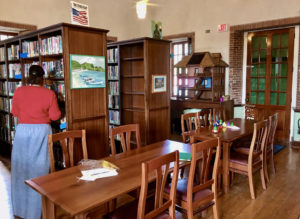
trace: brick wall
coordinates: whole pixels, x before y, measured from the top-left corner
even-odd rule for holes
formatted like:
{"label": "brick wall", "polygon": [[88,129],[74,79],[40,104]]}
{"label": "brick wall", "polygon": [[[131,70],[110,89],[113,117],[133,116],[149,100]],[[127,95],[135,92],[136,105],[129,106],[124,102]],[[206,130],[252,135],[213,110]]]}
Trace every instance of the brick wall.
{"label": "brick wall", "polygon": [[[233,26],[230,29],[230,35],[229,68],[229,95],[235,100],[235,104],[240,104],[242,101],[242,88],[243,80],[242,82],[243,72],[242,73],[243,66],[243,46],[244,40],[243,38],[244,32],[248,31],[260,30],[274,28],[282,28],[290,26],[300,25],[300,17],[293,17],[291,18],[287,18],[260,22]],[[298,71],[297,88],[296,107],[300,108],[300,47],[299,52],[298,57],[293,57],[298,59]],[[300,38],[294,40],[299,40],[300,43]],[[299,48],[300,46],[299,42]]]}

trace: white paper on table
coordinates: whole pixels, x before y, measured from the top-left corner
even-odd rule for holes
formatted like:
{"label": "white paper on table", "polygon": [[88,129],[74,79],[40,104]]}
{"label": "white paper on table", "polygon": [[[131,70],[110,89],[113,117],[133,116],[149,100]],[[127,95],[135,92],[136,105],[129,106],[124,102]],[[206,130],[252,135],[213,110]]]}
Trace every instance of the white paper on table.
{"label": "white paper on table", "polygon": [[229,128],[233,130],[240,130],[240,127],[236,126],[227,126],[227,128]]}
{"label": "white paper on table", "polygon": [[109,177],[118,175],[118,172],[115,170],[113,170],[105,168],[97,168],[89,170],[81,171],[83,176],[79,178],[80,180],[93,181],[99,178]]}

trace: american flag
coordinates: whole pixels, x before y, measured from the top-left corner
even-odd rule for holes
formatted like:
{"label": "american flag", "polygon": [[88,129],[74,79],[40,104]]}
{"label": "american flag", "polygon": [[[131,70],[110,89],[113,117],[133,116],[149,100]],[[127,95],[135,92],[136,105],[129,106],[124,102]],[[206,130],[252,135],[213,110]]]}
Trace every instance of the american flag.
{"label": "american flag", "polygon": [[86,11],[79,11],[73,8],[72,9],[72,14],[73,20],[83,25],[87,25],[88,24],[88,20],[87,13]]}

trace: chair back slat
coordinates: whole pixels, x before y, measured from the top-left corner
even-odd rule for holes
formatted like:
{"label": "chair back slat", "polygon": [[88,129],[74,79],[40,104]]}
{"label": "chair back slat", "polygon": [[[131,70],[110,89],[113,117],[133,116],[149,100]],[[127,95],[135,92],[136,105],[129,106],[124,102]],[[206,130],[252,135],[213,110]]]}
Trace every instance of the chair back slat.
{"label": "chair back slat", "polygon": [[268,131],[268,125],[267,120],[262,120],[264,121],[261,121],[254,123],[254,127],[253,136],[251,142],[249,154],[248,158],[249,162],[249,165],[252,165],[253,161],[253,156],[254,158],[253,152],[258,153],[263,153],[264,149],[265,149],[267,133]]}
{"label": "chair back slat", "polygon": [[132,132],[135,132],[135,139],[137,147],[138,148],[142,147],[141,146],[141,144],[140,133],[139,124],[127,124],[129,125],[124,125],[117,127],[111,128],[110,131],[110,143],[112,156],[113,155],[117,154],[115,140],[115,136],[119,136],[120,138],[122,150],[122,152],[126,152],[131,150],[131,140]]}
{"label": "chair back slat", "polygon": [[88,159],[87,147],[86,142],[86,131],[84,130],[71,130],[65,132],[54,134],[48,135],[48,148],[50,160],[50,172],[55,172],[55,163],[53,151],[53,143],[55,142],[59,142],[62,149],[63,157],[65,168],[68,168],[74,166],[74,143],[75,139],[80,138],[81,140],[81,144],[83,155],[83,159]]}
{"label": "chair back slat", "polygon": [[[169,209],[169,214],[171,218],[175,219],[175,199],[177,182],[178,178],[179,164],[179,153],[180,152],[176,151],[163,156],[162,156],[146,162],[142,163],[142,181],[140,194],[138,207],[138,211],[137,218],[143,219],[144,218],[153,218],[157,216],[163,212],[167,209]],[[147,196],[148,186],[148,182],[152,179],[155,174],[156,185],[155,198],[154,209],[149,212],[145,215],[145,208]],[[169,199],[163,202],[163,192],[167,182],[167,178],[169,174],[171,163],[174,163],[172,172],[172,176],[171,189]]]}

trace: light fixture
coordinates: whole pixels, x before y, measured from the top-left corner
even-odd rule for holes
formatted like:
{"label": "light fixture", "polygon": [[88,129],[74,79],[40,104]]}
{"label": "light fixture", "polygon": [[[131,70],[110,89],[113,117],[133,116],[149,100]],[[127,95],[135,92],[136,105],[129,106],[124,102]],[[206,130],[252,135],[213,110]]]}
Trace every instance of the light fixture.
{"label": "light fixture", "polygon": [[141,0],[137,2],[136,3],[136,11],[139,19],[144,19],[146,17],[147,5],[147,0]]}

